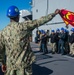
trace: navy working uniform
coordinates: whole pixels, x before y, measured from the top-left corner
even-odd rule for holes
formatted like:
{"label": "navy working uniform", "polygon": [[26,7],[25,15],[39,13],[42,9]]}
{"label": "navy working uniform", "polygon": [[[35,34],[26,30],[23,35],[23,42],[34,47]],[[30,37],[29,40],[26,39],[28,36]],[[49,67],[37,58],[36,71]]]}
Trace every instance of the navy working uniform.
{"label": "navy working uniform", "polygon": [[64,54],[64,52],[65,48],[64,50],[65,46],[64,48],[65,41],[64,43],[65,37],[64,28],[61,28],[61,32],[62,31],[59,35],[59,39],[58,48],[58,53],[62,52],[60,53]]}

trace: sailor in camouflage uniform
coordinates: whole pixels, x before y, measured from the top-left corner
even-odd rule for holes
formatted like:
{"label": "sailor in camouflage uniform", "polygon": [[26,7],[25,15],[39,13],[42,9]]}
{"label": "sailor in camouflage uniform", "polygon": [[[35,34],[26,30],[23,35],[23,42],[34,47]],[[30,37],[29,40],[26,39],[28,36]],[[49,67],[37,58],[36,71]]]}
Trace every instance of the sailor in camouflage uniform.
{"label": "sailor in camouflage uniform", "polygon": [[[59,10],[58,9],[53,13],[46,16],[40,18],[40,19],[32,21],[30,21],[19,23],[19,9],[15,6],[10,6],[7,11],[7,15],[10,19],[10,21],[9,25],[4,28],[0,33],[0,61],[2,64],[2,70],[5,74],[6,75],[32,75],[32,66],[31,66],[32,64],[35,60],[35,56],[31,49],[30,44],[29,38],[29,34],[34,28],[38,27],[38,25],[40,26],[49,21],[57,14],[59,13]],[[5,54],[6,56],[6,63],[5,60]],[[4,69],[5,67],[6,64],[6,70]]]}

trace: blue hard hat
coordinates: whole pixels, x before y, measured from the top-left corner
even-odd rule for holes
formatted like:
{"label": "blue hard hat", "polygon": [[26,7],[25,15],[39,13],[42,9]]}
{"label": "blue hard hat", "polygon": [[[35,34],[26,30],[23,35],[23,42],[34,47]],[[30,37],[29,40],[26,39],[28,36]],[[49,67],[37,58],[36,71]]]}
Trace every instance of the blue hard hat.
{"label": "blue hard hat", "polygon": [[7,16],[11,18],[13,18],[19,15],[19,9],[15,6],[10,6],[7,11]]}
{"label": "blue hard hat", "polygon": [[62,30],[64,30],[63,26],[61,29]]}
{"label": "blue hard hat", "polygon": [[51,32],[56,32],[53,30],[51,30]]}
{"label": "blue hard hat", "polygon": [[71,31],[74,32],[74,29]]}
{"label": "blue hard hat", "polygon": [[70,30],[74,32],[74,28],[73,28]]}
{"label": "blue hard hat", "polygon": [[60,29],[56,29],[56,31],[60,31]]}
{"label": "blue hard hat", "polygon": [[43,35],[44,34],[47,32],[43,31]]}
{"label": "blue hard hat", "polygon": [[67,32],[66,28],[65,30],[64,28],[64,32]]}
{"label": "blue hard hat", "polygon": [[43,35],[43,31],[45,30],[40,30],[40,31]]}
{"label": "blue hard hat", "polygon": [[64,31],[69,33],[69,30],[65,29],[66,30]]}

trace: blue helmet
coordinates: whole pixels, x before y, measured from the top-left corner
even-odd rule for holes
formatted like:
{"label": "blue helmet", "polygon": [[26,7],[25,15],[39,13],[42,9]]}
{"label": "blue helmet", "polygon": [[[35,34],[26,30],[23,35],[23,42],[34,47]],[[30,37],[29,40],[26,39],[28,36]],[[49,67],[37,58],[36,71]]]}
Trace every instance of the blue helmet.
{"label": "blue helmet", "polygon": [[64,32],[67,32],[66,28],[65,30],[64,28]]}
{"label": "blue helmet", "polygon": [[56,32],[53,30],[51,30],[51,32]]}
{"label": "blue helmet", "polygon": [[74,32],[74,28],[73,28],[70,30]]}
{"label": "blue helmet", "polygon": [[60,29],[56,29],[56,31],[60,31]]}
{"label": "blue helmet", "polygon": [[74,27],[73,30],[74,32]]}
{"label": "blue helmet", "polygon": [[63,27],[60,29],[64,31],[64,28]]}
{"label": "blue helmet", "polygon": [[43,35],[43,31],[45,30],[40,30],[40,31]]}
{"label": "blue helmet", "polygon": [[44,32],[43,30],[43,34],[46,34],[45,30]]}
{"label": "blue helmet", "polygon": [[7,15],[9,18],[13,18],[19,15],[19,9],[15,6],[10,6],[7,11]]}
{"label": "blue helmet", "polygon": [[43,34],[47,33],[43,30],[39,31]]}

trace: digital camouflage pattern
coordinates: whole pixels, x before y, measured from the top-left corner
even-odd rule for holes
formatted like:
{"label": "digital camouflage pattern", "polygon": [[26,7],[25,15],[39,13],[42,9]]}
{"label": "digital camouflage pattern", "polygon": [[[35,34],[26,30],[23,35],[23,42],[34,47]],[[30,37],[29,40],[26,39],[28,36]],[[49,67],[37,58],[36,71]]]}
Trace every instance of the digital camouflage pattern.
{"label": "digital camouflage pattern", "polygon": [[[47,22],[51,20],[56,14],[55,13],[51,13],[53,14],[49,14],[48,16],[41,17],[40,19],[32,21],[28,21],[20,23],[16,22],[9,22],[11,23],[0,32],[0,62],[5,63],[3,64],[7,63],[6,64],[7,68],[6,75],[32,75],[27,72],[30,68],[31,66],[31,65],[35,60],[35,56],[31,49],[30,45],[29,36],[30,32],[35,28],[41,25],[42,25]],[[6,63],[5,61],[5,54],[6,56]],[[28,70],[26,69],[29,68]]]}

